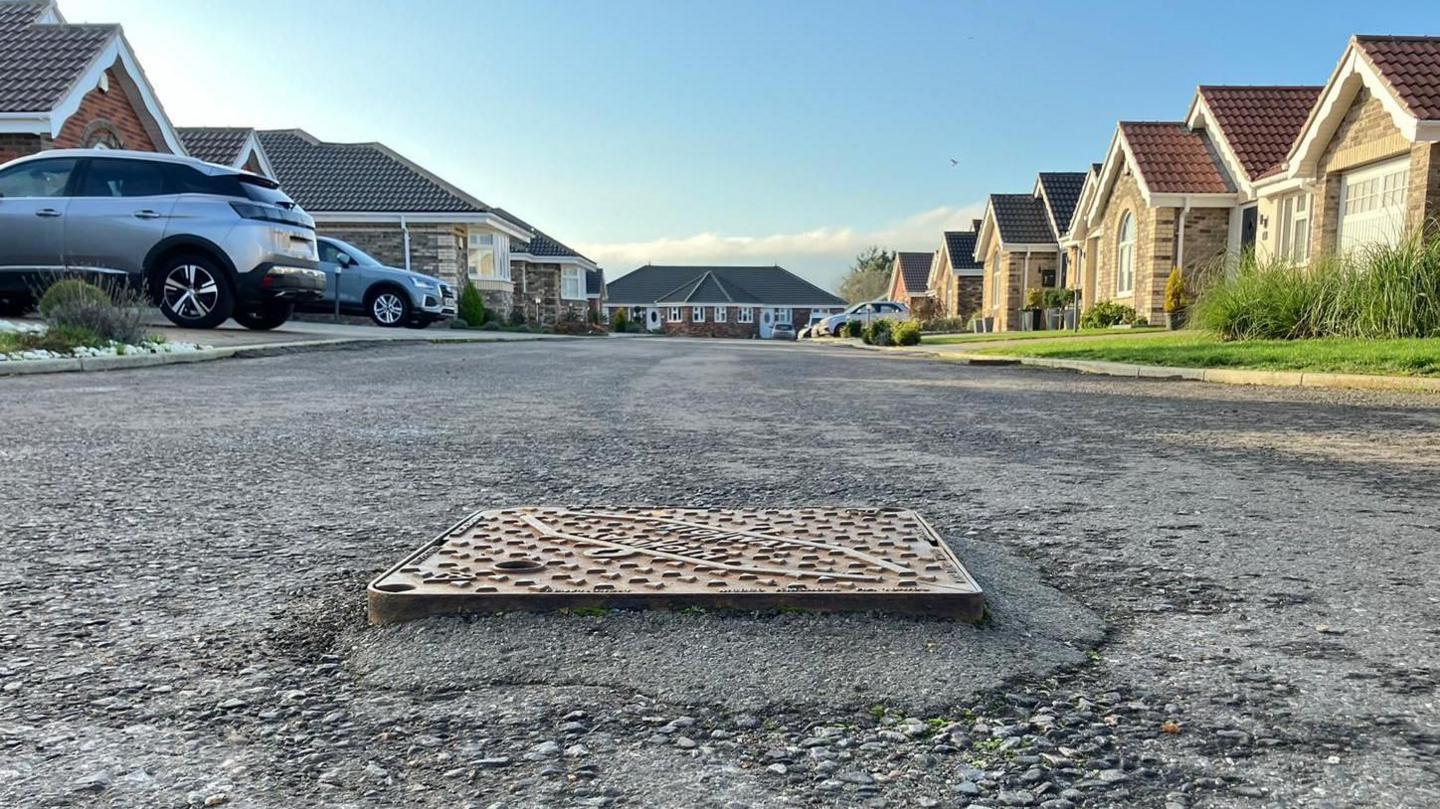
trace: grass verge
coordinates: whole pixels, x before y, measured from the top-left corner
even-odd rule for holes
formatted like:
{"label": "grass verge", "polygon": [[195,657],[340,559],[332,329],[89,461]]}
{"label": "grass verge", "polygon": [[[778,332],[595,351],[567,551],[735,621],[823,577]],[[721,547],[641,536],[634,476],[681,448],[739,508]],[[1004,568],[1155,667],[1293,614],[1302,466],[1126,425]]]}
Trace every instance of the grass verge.
{"label": "grass verge", "polygon": [[1265,340],[1225,341],[1204,332],[1182,332],[1137,340],[1123,338],[1075,340],[1058,339],[1027,345],[978,350],[982,354],[1079,359],[1181,367],[1249,369],[1416,376],[1440,376],[1440,338],[1361,339],[1332,337],[1303,340]]}
{"label": "grass verge", "polygon": [[926,335],[921,342],[925,345],[939,345],[977,343],[1002,341],[1052,340],[1078,336],[1089,337],[1109,335],[1116,336],[1157,331],[1163,331],[1161,327],[1126,327],[1124,328],[1098,328],[1073,331],[998,332],[974,334]]}

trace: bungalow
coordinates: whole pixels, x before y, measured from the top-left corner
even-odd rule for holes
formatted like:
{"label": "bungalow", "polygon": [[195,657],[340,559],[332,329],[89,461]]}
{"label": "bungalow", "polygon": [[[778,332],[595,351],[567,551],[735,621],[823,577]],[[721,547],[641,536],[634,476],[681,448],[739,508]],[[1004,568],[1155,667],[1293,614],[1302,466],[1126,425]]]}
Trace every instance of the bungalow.
{"label": "bungalow", "polygon": [[1068,230],[1085,178],[1084,173],[1041,172],[1030,194],[991,194],[979,228],[973,257],[984,266],[982,303],[978,314],[986,320],[987,328],[998,332],[1034,327],[1034,322],[1022,323],[1021,316],[1028,291],[1038,287],[1056,287],[1064,282],[1065,258],[1060,245],[1062,234]]}
{"label": "bungalow", "polygon": [[939,317],[964,320],[969,318],[982,307],[984,266],[974,258],[975,246],[980,220],[974,220],[970,231],[944,231],[940,249],[935,253],[927,285],[931,293]]}
{"label": "bungalow", "polygon": [[1350,40],[1334,72],[1309,111],[1282,162],[1257,180],[1259,247],[1260,252],[1302,262],[1311,255],[1395,243],[1407,232],[1440,232],[1440,37],[1354,36]]}
{"label": "bungalow", "polygon": [[525,222],[507,211],[499,210],[500,214],[529,233],[528,239],[512,239],[510,247],[511,278],[514,285],[514,308],[529,322],[549,325],[562,320],[583,320],[589,317],[592,310],[598,314],[599,309],[590,305],[589,274],[600,271],[594,262]]}
{"label": "bungalow", "polygon": [[891,280],[886,295],[887,299],[904,303],[914,312],[918,314],[931,307],[928,286],[934,254],[929,252],[901,252],[896,253],[893,259]]}
{"label": "bungalow", "polygon": [[1100,237],[1098,231],[1089,227],[1084,214],[1096,195],[1102,163],[1093,163],[1084,176],[1074,215],[1067,230],[1061,236],[1061,245],[1069,271],[1066,275],[1066,285],[1075,292],[1077,300],[1082,308],[1087,308],[1095,300],[1097,263]]}
{"label": "bungalow", "polygon": [[515,290],[510,243],[529,245],[536,233],[380,143],[329,143],[301,130],[259,131],[258,141],[280,184],[316,221],[320,233],[348,241],[387,264],[436,276],[457,286],[467,278],[480,290],[490,310],[508,316],[514,305]]}
{"label": "bungalow", "polygon": [[797,328],[808,324],[813,316],[833,314],[843,310],[845,301],[778,266],[665,266],[645,265],[607,284],[605,310],[607,318],[619,309],[651,331],[698,336],[769,339],[776,324],[794,324]]}
{"label": "bungalow", "polygon": [[53,0],[0,2],[0,129],[0,163],[49,149],[101,147],[180,154],[186,154],[182,142],[159,102],[119,25],[71,25],[66,22]]}
{"label": "bungalow", "polygon": [[178,131],[189,155],[204,161],[242,170],[275,179],[275,174],[260,142],[258,134],[253,128],[180,127]]}

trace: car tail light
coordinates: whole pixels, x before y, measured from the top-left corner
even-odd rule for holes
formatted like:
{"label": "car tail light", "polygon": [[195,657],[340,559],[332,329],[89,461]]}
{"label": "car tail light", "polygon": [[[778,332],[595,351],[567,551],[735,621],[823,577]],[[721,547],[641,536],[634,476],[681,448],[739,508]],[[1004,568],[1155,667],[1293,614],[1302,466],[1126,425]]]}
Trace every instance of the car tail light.
{"label": "car tail light", "polygon": [[239,216],[248,219],[278,223],[313,229],[313,220],[307,215],[302,212],[269,205],[250,202],[232,201],[231,206]]}

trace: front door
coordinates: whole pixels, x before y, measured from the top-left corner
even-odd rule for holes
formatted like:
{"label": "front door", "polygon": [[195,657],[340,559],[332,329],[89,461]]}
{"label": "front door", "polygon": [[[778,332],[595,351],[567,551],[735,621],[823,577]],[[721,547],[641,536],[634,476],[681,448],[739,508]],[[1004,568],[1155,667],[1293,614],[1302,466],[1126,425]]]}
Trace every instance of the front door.
{"label": "front door", "polygon": [[1257,238],[1258,206],[1252,206],[1242,210],[1240,242],[1240,248],[1242,252],[1251,252],[1255,249]]}
{"label": "front door", "polygon": [[63,270],[63,248],[64,220],[69,200],[65,195],[77,161],[73,158],[55,158],[24,163],[0,173],[0,290],[27,294],[35,285],[43,283],[46,275]]}
{"label": "front door", "polygon": [[660,331],[663,325],[660,316],[660,312],[659,308],[650,308],[645,311],[645,317],[646,327],[648,331]]}
{"label": "front door", "polygon": [[764,306],[761,310],[761,318],[759,334],[762,339],[767,339],[771,337],[773,332],[774,318],[774,314],[772,309]]}

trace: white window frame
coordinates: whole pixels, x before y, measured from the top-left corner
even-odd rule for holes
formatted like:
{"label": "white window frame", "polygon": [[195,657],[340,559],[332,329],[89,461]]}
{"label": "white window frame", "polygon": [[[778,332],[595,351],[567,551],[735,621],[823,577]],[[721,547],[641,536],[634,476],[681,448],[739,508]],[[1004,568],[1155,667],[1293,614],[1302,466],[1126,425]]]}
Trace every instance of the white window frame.
{"label": "white window frame", "polygon": [[792,324],[793,310],[789,307],[774,307],[772,324]]}
{"label": "white window frame", "polygon": [[719,323],[723,323],[727,322],[728,316],[728,307],[724,306],[714,306],[714,322]]}
{"label": "white window frame", "polygon": [[585,275],[583,269],[577,266],[561,266],[560,297],[565,300],[585,300]]}
{"label": "white window frame", "polygon": [[1117,234],[1116,296],[1134,294],[1135,277],[1134,258],[1136,238],[1135,214],[1127,210],[1122,217]]}
{"label": "white window frame", "polygon": [[679,323],[683,321],[682,307],[671,306],[668,311],[667,322]]}
{"label": "white window frame", "polygon": [[750,324],[754,323],[755,317],[754,307],[745,306],[737,308],[737,323]]}
{"label": "white window frame", "polygon": [[1313,197],[1308,191],[1284,197],[1281,202],[1279,244],[1278,254],[1284,259],[1295,264],[1303,264],[1309,260],[1310,252],[1310,224],[1314,202]]}
{"label": "white window frame", "polygon": [[697,323],[701,323],[705,322],[705,307],[701,306],[691,306],[691,322]]}
{"label": "white window frame", "polygon": [[[466,234],[465,251],[466,272],[472,280],[510,281],[512,278],[508,252],[508,238],[502,234],[478,229],[469,229]],[[488,275],[480,272],[480,262],[487,251],[491,257],[492,273]]]}

